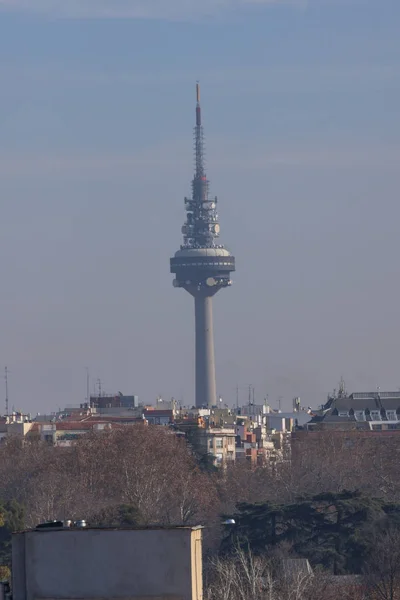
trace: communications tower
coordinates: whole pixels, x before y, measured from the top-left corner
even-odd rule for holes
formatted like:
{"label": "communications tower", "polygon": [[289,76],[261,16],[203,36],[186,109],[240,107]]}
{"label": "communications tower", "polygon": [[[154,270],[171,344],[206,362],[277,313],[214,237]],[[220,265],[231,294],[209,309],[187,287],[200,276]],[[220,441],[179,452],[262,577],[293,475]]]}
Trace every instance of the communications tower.
{"label": "communications tower", "polygon": [[217,211],[217,197],[209,198],[209,182],[206,177],[204,161],[204,139],[201,115],[199,83],[196,87],[196,125],[194,130],[195,150],[195,173],[192,182],[192,196],[184,199],[187,215],[182,229],[183,243],[170,261],[170,272],[176,275],[172,285],[185,289],[195,298],[195,377],[196,381],[195,396],[196,407],[209,407],[217,405],[213,332],[212,298],[220,289],[231,285],[230,275],[235,269],[235,259],[223,245],[217,243],[220,230]]}

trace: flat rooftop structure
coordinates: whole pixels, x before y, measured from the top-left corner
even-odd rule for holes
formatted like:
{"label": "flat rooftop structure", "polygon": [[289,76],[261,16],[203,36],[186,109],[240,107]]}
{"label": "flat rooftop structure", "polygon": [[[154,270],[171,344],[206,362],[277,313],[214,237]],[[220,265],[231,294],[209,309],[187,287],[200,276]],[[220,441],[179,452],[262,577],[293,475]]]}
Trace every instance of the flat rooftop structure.
{"label": "flat rooftop structure", "polygon": [[12,575],[14,600],[86,600],[114,599],[137,600],[202,600],[202,527],[99,528],[81,527],[70,527],[60,528],[51,527],[12,534]]}

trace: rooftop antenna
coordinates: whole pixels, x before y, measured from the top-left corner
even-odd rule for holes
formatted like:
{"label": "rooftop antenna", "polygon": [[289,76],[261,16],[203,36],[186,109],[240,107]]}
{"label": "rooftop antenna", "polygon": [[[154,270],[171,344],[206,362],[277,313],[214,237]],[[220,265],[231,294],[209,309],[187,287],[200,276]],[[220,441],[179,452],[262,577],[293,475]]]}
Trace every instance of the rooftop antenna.
{"label": "rooftop antenna", "polygon": [[237,385],[236,388],[236,408],[239,409],[239,385]]}
{"label": "rooftop antenna", "polygon": [[343,376],[342,376],[340,380],[339,386],[338,395],[339,398],[343,398],[346,397],[347,393],[346,392],[346,387],[345,382]]}
{"label": "rooftop antenna", "polygon": [[99,377],[97,380],[98,392],[98,396],[101,397],[102,395],[102,385],[101,380]]}
{"label": "rooftop antenna", "polygon": [[5,382],[5,390],[6,394],[5,398],[5,402],[6,416],[10,415],[9,414],[9,407],[8,388],[8,375],[10,371],[9,371],[7,366],[5,366],[5,376],[4,374]]}
{"label": "rooftop antenna", "polygon": [[89,392],[90,381],[89,368],[87,367],[85,367],[86,373],[86,401],[89,406],[90,402],[90,390]]}

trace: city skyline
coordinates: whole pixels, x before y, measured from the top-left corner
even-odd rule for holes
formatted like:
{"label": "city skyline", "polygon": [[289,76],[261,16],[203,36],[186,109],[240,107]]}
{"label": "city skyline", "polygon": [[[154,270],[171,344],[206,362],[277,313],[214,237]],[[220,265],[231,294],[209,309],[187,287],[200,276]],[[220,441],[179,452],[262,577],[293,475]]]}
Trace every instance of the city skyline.
{"label": "city skyline", "polygon": [[9,367],[9,406],[41,412],[84,399],[87,365],[93,380],[100,376],[105,390],[138,394],[142,400],[174,396],[190,405],[194,388],[192,308],[188,298],[172,289],[167,258],[174,253],[182,214],[181,198],[189,193],[188,177],[193,165],[188,143],[192,121],[193,80],[201,80],[207,133],[207,163],[211,168],[212,192],[218,193],[224,237],[239,259],[227,309],[221,293],[215,299],[218,392],[229,405],[236,402],[236,386],[254,385],[259,400],[267,394],[273,405],[281,395],[287,407],[295,395],[314,405],[322,403],[343,374],[349,390],[397,389],[400,385],[396,359],[399,352],[397,239],[400,136],[398,113],[400,45],[397,34],[400,8],[393,0],[384,3],[338,0],[276,4],[221,2],[215,15],[178,13],[167,15],[157,12],[157,3],[145,3],[155,11],[138,19],[139,2],[124,2],[133,14],[99,18],[87,0],[87,16],[55,14],[62,3],[28,2],[0,2],[0,70],[2,74],[0,164],[2,283],[0,368]]}

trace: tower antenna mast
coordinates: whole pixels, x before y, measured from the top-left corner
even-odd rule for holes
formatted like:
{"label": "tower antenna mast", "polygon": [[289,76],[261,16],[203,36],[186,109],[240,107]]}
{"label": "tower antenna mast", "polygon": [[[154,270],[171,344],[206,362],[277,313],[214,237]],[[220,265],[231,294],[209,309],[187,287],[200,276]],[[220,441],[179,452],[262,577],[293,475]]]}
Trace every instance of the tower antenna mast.
{"label": "tower antenna mast", "polygon": [[192,193],[190,198],[185,198],[185,207],[188,215],[182,228],[183,243],[170,261],[170,272],[176,275],[172,285],[185,289],[194,297],[195,305],[196,407],[209,407],[217,405],[213,332],[212,297],[221,289],[231,285],[230,273],[235,271],[235,257],[222,245],[217,243],[220,230],[217,211],[217,198],[209,198],[209,183],[206,177],[204,159],[204,139],[200,101],[200,84],[196,82],[196,116],[194,132],[195,160],[195,172],[192,181]]}

